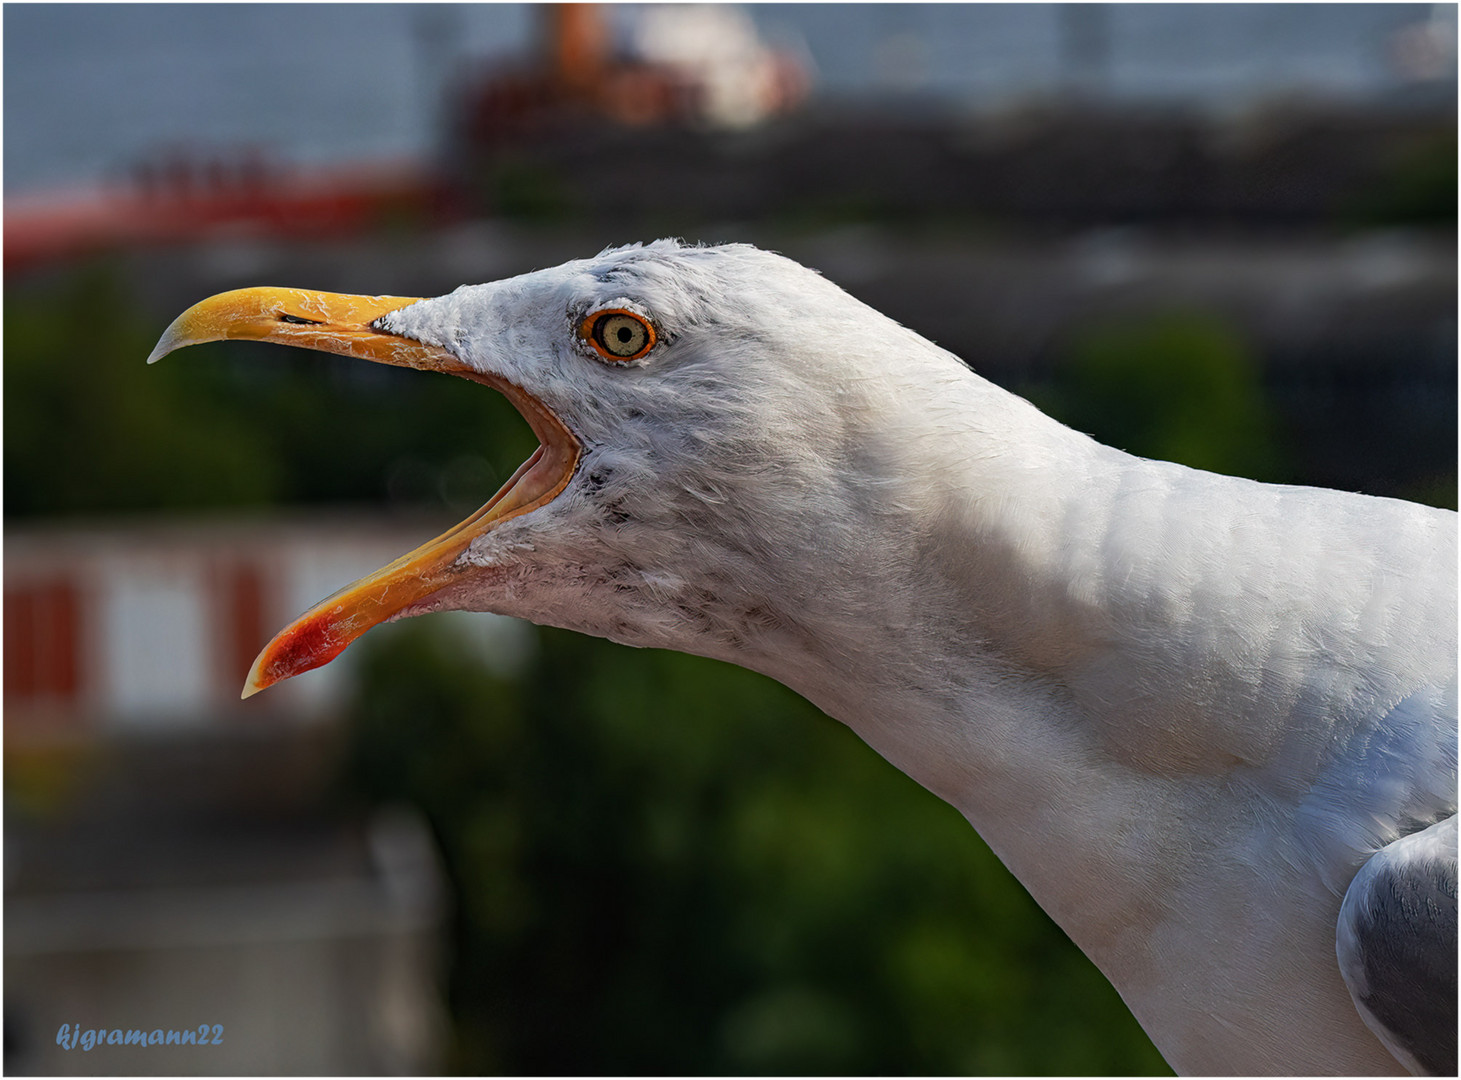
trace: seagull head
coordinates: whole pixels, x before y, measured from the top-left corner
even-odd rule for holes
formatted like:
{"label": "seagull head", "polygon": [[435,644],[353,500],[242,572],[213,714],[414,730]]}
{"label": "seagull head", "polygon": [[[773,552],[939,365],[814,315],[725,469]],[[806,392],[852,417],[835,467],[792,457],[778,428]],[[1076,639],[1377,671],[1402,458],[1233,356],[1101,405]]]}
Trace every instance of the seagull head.
{"label": "seagull head", "polygon": [[905,412],[935,412],[932,398],[917,406],[893,382],[936,389],[960,363],[793,261],[744,245],[695,247],[660,240],[428,299],[351,296],[281,288],[253,288],[220,294],[190,308],[166,331],[149,361],[188,344],[227,338],[265,340],[459,376],[503,392],[533,429],[542,444],[483,508],[441,536],[321,602],[281,631],[258,657],[244,695],[331,660],[355,638],[380,622],[436,610],[465,609],[515,615],[632,644],[674,647],[752,665],[826,634],[805,632],[804,619],[828,600],[816,567],[856,563],[875,578],[901,559],[898,538],[875,526],[909,501]]}

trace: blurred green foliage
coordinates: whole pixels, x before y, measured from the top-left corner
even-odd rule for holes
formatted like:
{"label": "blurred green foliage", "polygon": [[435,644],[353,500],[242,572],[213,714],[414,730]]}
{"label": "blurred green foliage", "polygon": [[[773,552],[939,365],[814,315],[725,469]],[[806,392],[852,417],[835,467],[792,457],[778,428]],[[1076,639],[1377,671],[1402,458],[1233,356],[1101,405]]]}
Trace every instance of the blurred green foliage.
{"label": "blurred green foliage", "polygon": [[1287,479],[1256,356],[1230,325],[1217,317],[1195,312],[1172,312],[1104,320],[1076,329],[1061,350],[1057,380],[1030,395],[1044,411],[1096,439],[1143,457],[1173,461],[1192,467],[1273,482]]}
{"label": "blurred green foliage", "polygon": [[7,288],[5,299],[5,488],[7,517],[299,504],[388,502],[467,513],[504,481],[537,444],[526,425],[505,399],[457,379],[432,377],[333,356],[248,342],[195,346],[150,368],[144,362],[165,326],[139,314],[118,270],[101,263],[52,287]]}
{"label": "blurred green foliage", "polygon": [[1355,196],[1341,218],[1353,228],[1402,227],[1456,228],[1457,218],[1458,168],[1458,144],[1456,131],[1452,130],[1420,141],[1394,157],[1375,182]]}
{"label": "blurred green foliage", "polygon": [[537,654],[520,680],[503,680],[427,619],[368,652],[353,709],[353,781],[374,799],[406,799],[424,808],[438,836],[457,895],[449,995],[457,1024],[453,1071],[521,1074],[992,1074],[1167,1073],[1165,1065],[1104,978],[1028,897],[957,812],[887,765],[852,734],[782,686],[741,669],[685,655],[608,646],[564,631],[541,630]]}
{"label": "blurred green foliage", "polygon": [[41,299],[6,290],[4,392],[10,406],[6,411],[4,476],[7,516],[258,504],[276,495],[280,476],[258,429],[199,387],[196,375],[143,379],[144,361],[161,330],[136,314],[115,275],[94,268]]}

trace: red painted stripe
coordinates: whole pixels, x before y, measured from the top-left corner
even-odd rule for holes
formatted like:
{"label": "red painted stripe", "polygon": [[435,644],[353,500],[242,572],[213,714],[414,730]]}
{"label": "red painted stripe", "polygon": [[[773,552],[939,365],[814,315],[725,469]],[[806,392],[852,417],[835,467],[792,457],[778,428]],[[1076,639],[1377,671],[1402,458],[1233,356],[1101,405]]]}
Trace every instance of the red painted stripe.
{"label": "red painted stripe", "polygon": [[4,649],[5,697],[15,700],[43,697],[73,702],[79,695],[82,681],[81,634],[81,607],[78,591],[74,584],[62,579],[5,591]]}
{"label": "red painted stripe", "polygon": [[34,621],[35,595],[33,590],[18,588],[4,590],[4,694],[7,699],[19,699],[33,697],[36,691],[35,674]]}
{"label": "red painted stripe", "polygon": [[80,687],[80,606],[76,588],[71,582],[57,581],[44,588],[42,607],[46,617],[36,629],[41,662],[38,666],[39,681],[45,692],[69,701],[77,697]]}

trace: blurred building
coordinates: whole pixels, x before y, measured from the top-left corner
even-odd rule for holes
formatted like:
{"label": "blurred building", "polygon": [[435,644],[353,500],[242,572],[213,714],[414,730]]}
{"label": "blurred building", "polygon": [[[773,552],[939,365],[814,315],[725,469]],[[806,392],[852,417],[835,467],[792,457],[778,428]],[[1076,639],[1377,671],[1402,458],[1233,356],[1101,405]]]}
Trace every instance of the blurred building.
{"label": "blurred building", "polygon": [[457,114],[456,137],[475,145],[561,134],[588,125],[630,128],[673,126],[712,130],[748,129],[795,107],[806,97],[810,84],[808,71],[794,54],[766,46],[745,10],[727,5],[669,5],[644,7],[616,34],[606,4],[557,4],[541,7],[540,38],[535,54],[518,63],[484,65],[453,92],[451,106]]}
{"label": "blurred building", "polygon": [[[266,636],[315,600],[421,542],[429,529],[338,518],[323,521],[171,523],[7,530],[5,569],[6,844],[5,849],[5,1067],[10,1073],[153,1073],[167,1060],[181,1073],[416,1073],[439,1069],[446,1032],[436,955],[445,897],[434,845],[422,819],[405,809],[372,813],[335,804],[342,740],[337,718],[351,658],[241,704],[242,676]],[[218,1045],[170,1047],[168,1059],[130,1046],[63,1049],[55,1042],[62,1023],[73,1029],[168,1030],[223,1026]]]}
{"label": "blurred building", "polygon": [[159,731],[244,724],[319,723],[328,718],[348,680],[349,659],[283,683],[267,698],[243,706],[238,695],[252,660],[273,633],[308,606],[428,539],[431,526],[418,521],[391,525],[375,519],[314,519],[303,521],[170,522],[165,519],[84,527],[7,528],[5,568],[5,703],[9,733],[32,739],[48,739],[62,732],[99,736],[115,731]]}

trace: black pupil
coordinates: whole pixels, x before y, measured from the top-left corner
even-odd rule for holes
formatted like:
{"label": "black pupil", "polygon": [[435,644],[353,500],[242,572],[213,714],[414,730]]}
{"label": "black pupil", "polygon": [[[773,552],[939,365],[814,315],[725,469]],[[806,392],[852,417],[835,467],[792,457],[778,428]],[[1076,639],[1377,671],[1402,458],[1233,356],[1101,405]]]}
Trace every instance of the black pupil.
{"label": "black pupil", "polygon": [[633,334],[629,328],[621,326],[617,332],[617,337],[620,343],[627,344],[631,341]]}

